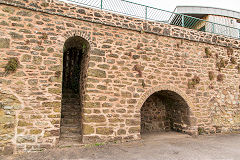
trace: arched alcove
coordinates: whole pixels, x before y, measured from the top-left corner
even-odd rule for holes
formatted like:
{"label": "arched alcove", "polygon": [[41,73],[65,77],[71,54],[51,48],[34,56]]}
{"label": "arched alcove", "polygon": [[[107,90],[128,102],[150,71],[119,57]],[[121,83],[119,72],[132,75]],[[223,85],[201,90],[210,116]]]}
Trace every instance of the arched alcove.
{"label": "arched alcove", "polygon": [[170,131],[184,132],[188,133],[188,132],[190,128],[190,111],[189,107],[187,103],[180,95],[173,91],[167,90],[161,90],[155,92],[146,99],[141,108],[141,133],[161,132]]}
{"label": "arched alcove", "polygon": [[61,133],[60,140],[70,142],[72,141],[81,142],[82,138],[82,104],[83,96],[85,88],[84,87],[86,74],[87,64],[87,54],[89,50],[90,46],[87,40],[79,36],[74,36],[67,39],[64,44],[63,53],[63,68],[62,91],[62,99],[61,122],[61,127],[60,131]]}

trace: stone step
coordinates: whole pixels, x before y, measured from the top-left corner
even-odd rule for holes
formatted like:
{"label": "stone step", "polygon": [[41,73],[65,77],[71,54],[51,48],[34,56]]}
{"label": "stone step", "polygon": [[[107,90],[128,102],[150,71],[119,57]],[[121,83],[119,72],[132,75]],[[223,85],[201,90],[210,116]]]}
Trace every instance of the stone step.
{"label": "stone step", "polygon": [[80,123],[81,119],[81,112],[79,95],[74,93],[70,90],[66,90],[65,92],[64,90],[62,101],[62,109],[61,114],[62,112],[61,121],[61,128],[60,132],[61,132],[60,140],[62,144],[69,143],[74,143],[78,144],[81,143],[81,127]]}
{"label": "stone step", "polygon": [[67,119],[79,119],[77,120],[81,119],[81,116],[79,115],[74,115],[64,114],[66,115],[62,114],[62,118]]}
{"label": "stone step", "polygon": [[80,124],[80,119],[78,118],[79,119],[69,118],[62,118],[61,120],[63,125],[66,124],[76,124],[76,125]]}
{"label": "stone step", "polygon": [[64,95],[63,93],[63,97],[62,95],[63,99],[71,98],[69,99],[79,99],[79,95],[67,94]]}
{"label": "stone step", "polygon": [[61,106],[80,106],[80,103],[76,102],[65,102],[61,104],[63,105]]}
{"label": "stone step", "polygon": [[76,133],[80,134],[81,132],[80,124],[79,126],[73,125],[62,125],[61,128],[61,134],[74,133]]}
{"label": "stone step", "polygon": [[80,105],[78,104],[73,104],[69,105],[70,104],[66,105],[62,105],[62,109],[64,110],[69,109],[80,109]]}
{"label": "stone step", "polygon": [[62,106],[69,108],[69,107],[80,108],[81,105],[79,104],[68,103],[66,104],[62,104]]}
{"label": "stone step", "polygon": [[81,140],[81,136],[82,137],[80,133],[68,133],[64,134],[61,134],[60,140],[62,141],[66,141],[70,142],[74,141],[75,142],[79,142],[80,144]]}
{"label": "stone step", "polygon": [[65,115],[69,115],[67,114],[72,115],[77,115],[81,113],[80,109],[79,108],[77,109],[62,109],[61,113]]}
{"label": "stone step", "polygon": [[80,105],[64,105],[66,106],[62,106],[62,110],[78,110],[79,109],[80,111]]}
{"label": "stone step", "polygon": [[65,98],[67,99],[62,99],[63,104],[64,103],[69,102],[79,102],[80,104],[80,99],[78,98]]}
{"label": "stone step", "polygon": [[80,112],[75,112],[77,111],[74,112],[62,111],[62,115],[65,116],[71,116],[75,117],[76,116],[80,116]]}
{"label": "stone step", "polygon": [[62,113],[64,114],[64,113],[68,114],[74,112],[72,113],[75,113],[70,115],[75,115],[80,113],[80,109],[79,108],[75,109],[71,108],[64,108],[66,109],[62,109]]}
{"label": "stone step", "polygon": [[80,109],[81,104],[79,103],[75,103],[70,102],[66,103],[62,103],[62,106],[67,107],[77,107],[77,105]]}

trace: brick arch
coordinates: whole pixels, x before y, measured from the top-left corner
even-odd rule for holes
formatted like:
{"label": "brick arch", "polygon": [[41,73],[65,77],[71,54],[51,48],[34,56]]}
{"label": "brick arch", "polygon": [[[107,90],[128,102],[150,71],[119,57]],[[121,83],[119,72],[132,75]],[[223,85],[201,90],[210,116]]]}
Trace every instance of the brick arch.
{"label": "brick arch", "polygon": [[89,32],[77,30],[71,30],[73,31],[68,31],[63,34],[64,39],[65,38],[64,42],[68,39],[72,37],[77,36],[84,38],[89,44],[91,49],[93,46],[93,42],[90,35],[92,34]]}
{"label": "brick arch", "polygon": [[164,90],[167,90],[175,92],[185,100],[189,107],[190,111],[191,111],[191,110],[194,106],[190,100],[184,92],[177,88],[169,85],[164,85],[166,86],[159,85],[161,86],[154,87],[150,89],[147,90],[142,96],[140,100],[137,105],[139,110],[140,108],[141,110],[141,108],[143,104],[147,99],[149,97],[156,92]]}
{"label": "brick arch", "polygon": [[60,47],[58,51],[62,53],[63,53],[64,45],[67,40],[72,37],[80,37],[84,39],[88,42],[89,46],[88,53],[87,51],[86,56],[87,60],[89,56],[93,47],[94,47],[94,44],[91,37],[91,32],[89,32],[78,30],[70,30],[72,31],[67,31],[62,34],[58,37],[58,46],[63,46],[61,47]]}
{"label": "brick arch", "polygon": [[174,92],[180,96],[182,98],[183,98],[188,106],[190,119],[190,127],[193,132],[195,132],[192,134],[196,134],[196,123],[194,119],[192,110],[194,107],[193,103],[191,101],[185,93],[179,89],[173,86],[169,85],[159,85],[161,86],[152,87],[152,88],[147,90],[141,97],[137,104],[137,110],[140,112],[143,105],[146,100],[152,95],[157,92],[165,90]]}

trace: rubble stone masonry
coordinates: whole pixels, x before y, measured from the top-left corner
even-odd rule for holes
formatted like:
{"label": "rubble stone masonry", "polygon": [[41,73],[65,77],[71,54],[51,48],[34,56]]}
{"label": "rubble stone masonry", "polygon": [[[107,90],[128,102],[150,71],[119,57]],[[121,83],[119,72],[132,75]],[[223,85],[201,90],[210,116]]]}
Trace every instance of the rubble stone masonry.
{"label": "rubble stone masonry", "polygon": [[9,154],[30,151],[39,151],[53,147],[59,142],[60,133],[62,87],[63,55],[65,42],[70,38],[79,37],[88,42],[82,65],[84,69],[81,73],[81,87],[80,91],[81,101],[81,124],[82,143],[92,143],[110,141],[125,141],[141,139],[141,124],[151,131],[163,131],[164,125],[168,130],[172,129],[194,135],[202,134],[235,132],[240,130],[239,84],[240,66],[240,41],[222,36],[156,22],[146,21],[112,13],[83,7],[58,1],[38,0],[0,0],[0,154]]}

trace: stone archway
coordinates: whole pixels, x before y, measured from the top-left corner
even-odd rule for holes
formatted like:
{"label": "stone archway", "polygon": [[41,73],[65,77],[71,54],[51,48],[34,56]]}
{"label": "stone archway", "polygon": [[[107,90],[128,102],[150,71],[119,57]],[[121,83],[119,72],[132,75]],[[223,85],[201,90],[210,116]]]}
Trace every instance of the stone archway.
{"label": "stone archway", "polygon": [[159,132],[166,131],[176,131],[185,133],[193,135],[197,134],[196,126],[196,122],[194,117],[192,117],[191,110],[192,104],[185,94],[179,90],[171,86],[158,86],[160,87],[155,87],[145,93],[142,98],[138,104],[142,108],[140,109],[141,117],[141,133]]}
{"label": "stone archway", "polygon": [[63,68],[62,91],[62,102],[61,117],[60,140],[67,142],[82,142],[82,109],[85,81],[87,69],[87,58],[90,47],[89,42],[85,39],[79,36],[72,36],[66,40],[64,44],[63,55]]}

